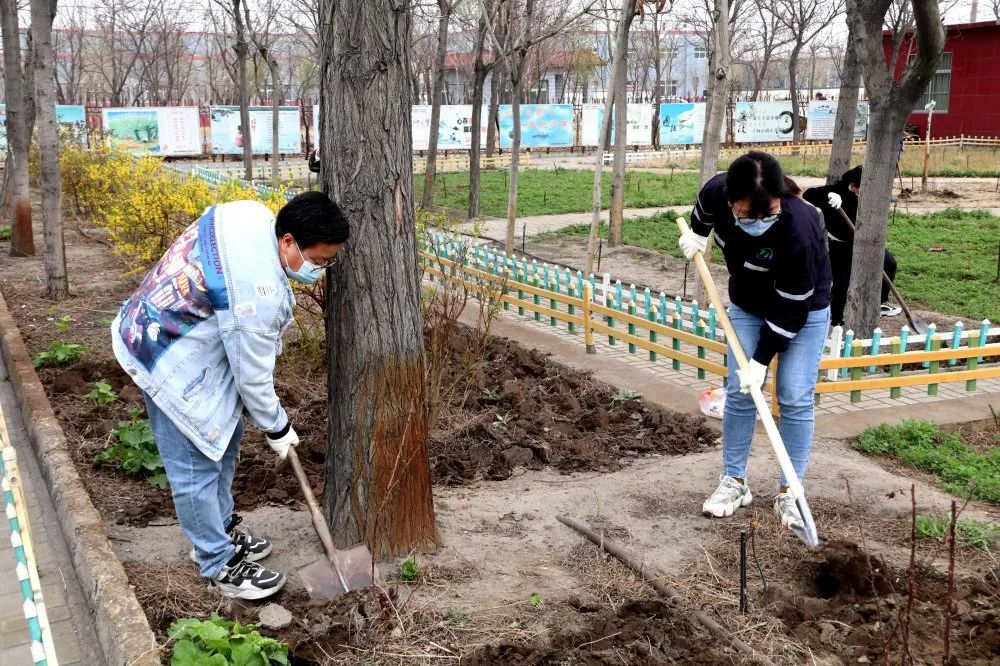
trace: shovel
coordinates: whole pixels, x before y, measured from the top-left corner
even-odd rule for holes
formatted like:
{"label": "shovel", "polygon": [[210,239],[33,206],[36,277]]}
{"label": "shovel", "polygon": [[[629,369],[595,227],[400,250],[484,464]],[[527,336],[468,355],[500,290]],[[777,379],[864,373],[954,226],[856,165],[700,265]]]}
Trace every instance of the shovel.
{"label": "shovel", "polygon": [[[883,281],[886,283],[894,297],[904,312],[914,331],[921,335],[925,335],[929,330],[929,324],[922,318],[912,314],[907,305],[888,276],[883,269]],[[855,226],[843,209],[837,209],[840,215],[843,220],[853,232],[856,230]]]}
{"label": "shovel", "polygon": [[[813,548],[821,546],[821,542],[802,486],[794,469],[761,388],[756,386],[751,386],[750,393],[788,486],[788,492],[794,499],[803,521],[802,526],[793,526],[791,531],[806,545]],[[697,251],[694,256],[694,262],[726,335],[727,341],[733,352],[737,366],[742,371],[746,371],[748,360],[736,334],[702,253]],[[688,230],[688,226],[683,218],[677,218],[676,223],[682,234]]]}
{"label": "shovel", "polygon": [[314,527],[323,545],[326,555],[300,568],[298,574],[307,592],[311,598],[319,600],[329,600],[350,591],[369,587],[373,585],[373,558],[366,545],[360,544],[346,550],[338,550],[334,547],[332,537],[323,515],[317,503],[293,445],[288,451],[288,456],[310,511]]}

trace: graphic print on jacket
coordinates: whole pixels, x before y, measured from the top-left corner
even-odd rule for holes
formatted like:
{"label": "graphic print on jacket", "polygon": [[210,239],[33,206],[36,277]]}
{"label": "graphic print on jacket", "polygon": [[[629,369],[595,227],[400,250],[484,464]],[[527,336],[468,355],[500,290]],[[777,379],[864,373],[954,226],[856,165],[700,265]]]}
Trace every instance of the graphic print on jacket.
{"label": "graphic print on jacket", "polygon": [[[150,372],[160,356],[174,343],[199,323],[212,316],[216,310],[229,308],[219,255],[215,225],[215,206],[205,212],[200,219],[187,228],[169,248],[157,266],[149,273],[129,300],[122,306],[119,333],[131,355]],[[206,272],[202,267],[207,264],[210,269]]]}

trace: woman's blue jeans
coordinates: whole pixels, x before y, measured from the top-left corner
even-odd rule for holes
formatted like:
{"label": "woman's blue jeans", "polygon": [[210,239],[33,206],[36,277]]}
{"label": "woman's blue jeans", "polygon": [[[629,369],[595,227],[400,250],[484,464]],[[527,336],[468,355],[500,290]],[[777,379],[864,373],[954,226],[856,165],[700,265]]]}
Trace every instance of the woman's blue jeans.
{"label": "woman's blue jeans", "polygon": [[[814,396],[818,370],[830,324],[830,308],[810,312],[806,324],[790,342],[787,350],[779,355],[777,374],[777,395],[780,412],[779,430],[799,480],[804,479],[812,445],[814,426]],[[723,475],[745,479],[747,466],[756,420],[756,408],[750,395],[740,393],[740,382],[734,357],[730,348],[729,355],[727,391],[723,422]],[[757,346],[763,319],[747,312],[735,305],[729,305],[728,313],[740,343],[749,358]],[[787,485],[783,473],[780,478],[780,486]]]}

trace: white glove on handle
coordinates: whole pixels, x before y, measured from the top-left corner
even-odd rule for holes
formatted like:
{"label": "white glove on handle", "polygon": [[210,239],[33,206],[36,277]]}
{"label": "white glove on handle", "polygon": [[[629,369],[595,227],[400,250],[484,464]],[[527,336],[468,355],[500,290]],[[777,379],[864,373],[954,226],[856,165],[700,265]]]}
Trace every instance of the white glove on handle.
{"label": "white glove on handle", "polygon": [[838,194],[832,192],[828,194],[828,202],[831,208],[835,210],[839,210],[842,205],[842,197]]}
{"label": "white glove on handle", "polygon": [[749,394],[752,386],[756,386],[758,388],[762,388],[766,376],[767,366],[761,364],[755,360],[750,359],[747,366],[746,370],[736,370],[740,380],[740,393]]}
{"label": "white glove on handle", "polygon": [[707,251],[708,237],[699,235],[693,232],[690,228],[682,233],[679,239],[679,246],[686,260],[691,261],[697,252],[702,252],[704,255]]}
{"label": "white glove on handle", "polygon": [[277,454],[281,460],[285,460],[287,456],[290,447],[299,444],[299,437],[293,428],[289,425],[287,431],[283,435],[272,438],[271,434],[266,434],[266,440],[268,444]]}

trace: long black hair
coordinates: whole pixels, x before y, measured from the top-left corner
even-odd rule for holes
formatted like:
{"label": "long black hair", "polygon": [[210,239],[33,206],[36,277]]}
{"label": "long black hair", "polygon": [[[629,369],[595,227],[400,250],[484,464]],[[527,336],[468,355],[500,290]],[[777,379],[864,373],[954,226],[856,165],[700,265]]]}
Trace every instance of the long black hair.
{"label": "long black hair", "polygon": [[759,151],[751,151],[732,162],[727,172],[726,181],[726,197],[730,203],[744,199],[750,199],[749,217],[754,218],[762,218],[771,215],[771,198],[779,198],[788,193],[782,168],[778,162],[772,155]]}

